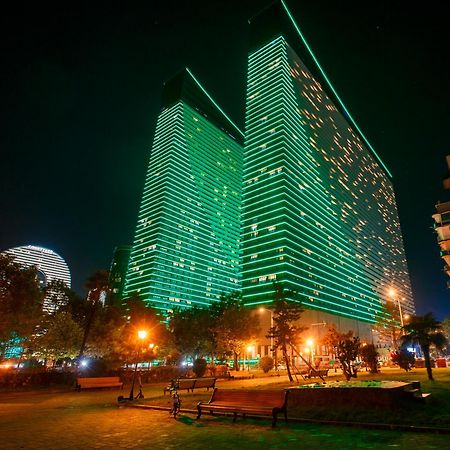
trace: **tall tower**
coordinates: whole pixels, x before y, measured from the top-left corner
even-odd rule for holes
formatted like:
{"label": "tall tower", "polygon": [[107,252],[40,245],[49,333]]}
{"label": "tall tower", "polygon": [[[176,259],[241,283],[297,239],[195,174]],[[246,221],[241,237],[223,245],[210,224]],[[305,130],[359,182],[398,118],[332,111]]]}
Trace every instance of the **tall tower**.
{"label": "tall tower", "polygon": [[[14,257],[15,262],[25,267],[36,266],[38,279],[41,288],[46,288],[49,283],[59,281],[63,282],[69,289],[71,286],[71,276],[69,268],[65,260],[58,254],[52,250],[38,246],[29,245],[6,249],[3,253]],[[44,300],[43,306],[43,310],[48,313],[53,313],[67,300],[61,296],[56,303],[55,292],[49,292]]]}
{"label": "tall tower", "polygon": [[125,283],[125,279],[129,261],[131,249],[131,245],[123,245],[117,246],[114,250],[109,275],[109,280],[111,291],[111,300],[113,303],[118,302],[122,299]]}
{"label": "tall tower", "polygon": [[393,288],[401,302],[403,311],[411,313],[414,309],[393,188],[390,173],[354,121],[320,66],[283,0],[274,3],[250,21],[252,46],[248,59],[245,150],[244,155],[242,236],[243,250],[243,298],[247,305],[267,304],[271,297],[274,281],[283,283],[286,288],[297,291],[304,305],[309,309],[369,323],[375,321],[383,301],[387,300]]}
{"label": "tall tower", "polygon": [[164,85],[162,110],[158,118],[127,274],[124,295],[125,299],[135,293],[151,305],[163,311],[169,311],[175,307],[186,307],[206,305],[219,299],[220,295],[240,288],[239,261],[239,213],[241,198],[242,164],[242,133],[220,108],[188,68]]}

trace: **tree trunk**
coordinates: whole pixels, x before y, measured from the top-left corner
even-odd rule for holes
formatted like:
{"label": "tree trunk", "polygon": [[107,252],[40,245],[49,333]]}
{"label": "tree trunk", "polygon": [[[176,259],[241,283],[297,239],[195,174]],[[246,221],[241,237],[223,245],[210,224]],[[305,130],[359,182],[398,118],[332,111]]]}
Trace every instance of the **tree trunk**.
{"label": "tree trunk", "polygon": [[97,304],[95,302],[90,309],[90,313],[88,317],[84,331],[83,338],[79,353],[78,358],[81,358],[84,352],[87,341],[88,336],[91,328],[96,309]]}
{"label": "tree trunk", "polygon": [[351,378],[351,370],[349,366],[348,366],[346,362],[341,362],[343,374],[344,374],[346,381],[349,381]]}
{"label": "tree trunk", "polygon": [[289,360],[287,352],[286,346],[282,346],[282,350],[283,356],[286,366],[288,377],[290,382],[292,382],[294,381],[292,376],[291,374]]}
{"label": "tree trunk", "polygon": [[434,381],[433,377],[432,372],[430,357],[430,350],[429,345],[421,345],[422,350],[424,355],[425,365],[425,366],[427,370],[428,379],[432,381]]}
{"label": "tree trunk", "polygon": [[397,331],[395,327],[392,330],[392,341],[393,347],[396,351],[398,349],[397,340]]}
{"label": "tree trunk", "polygon": [[238,371],[240,370],[238,358],[239,354],[238,353],[234,351],[234,370]]}

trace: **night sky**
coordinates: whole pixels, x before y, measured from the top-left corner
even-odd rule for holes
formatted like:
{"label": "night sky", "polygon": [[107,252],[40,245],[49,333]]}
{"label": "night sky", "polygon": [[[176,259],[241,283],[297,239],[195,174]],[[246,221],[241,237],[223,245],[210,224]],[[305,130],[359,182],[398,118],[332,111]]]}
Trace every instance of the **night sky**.
{"label": "night sky", "polygon": [[[66,260],[72,273],[73,287],[82,294],[85,280],[96,269],[109,267],[114,246],[132,242],[156,119],[160,106],[162,83],[187,64],[221,106],[239,125],[243,125],[247,47],[247,19],[266,5],[267,1],[153,1],[143,2],[92,2],[95,6],[84,6],[77,2],[61,2],[54,8],[38,2],[10,2],[3,8],[0,20],[1,39],[0,98],[1,105],[0,250],[15,246],[33,244],[53,249]],[[440,320],[450,313],[450,298],[435,236],[431,228],[435,202],[450,199],[440,183],[446,172],[445,155],[450,153],[450,36],[444,2],[432,0],[417,8],[410,2],[371,1],[365,2],[287,1],[321,64],[352,115],[393,174],[398,206],[415,301],[418,313],[433,311]]]}

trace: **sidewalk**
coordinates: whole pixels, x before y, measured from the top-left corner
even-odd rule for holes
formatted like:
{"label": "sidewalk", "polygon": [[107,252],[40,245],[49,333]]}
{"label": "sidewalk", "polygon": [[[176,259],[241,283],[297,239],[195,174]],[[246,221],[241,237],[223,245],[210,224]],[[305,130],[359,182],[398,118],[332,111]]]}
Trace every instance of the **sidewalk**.
{"label": "sidewalk", "polygon": [[[204,416],[200,421],[196,421],[194,416],[183,413],[176,421],[165,411],[143,410],[117,406],[117,396],[129,394],[129,385],[122,390],[92,390],[77,392],[72,390],[63,392],[39,391],[3,394],[0,398],[0,450],[74,449],[79,450],[102,449],[210,449],[232,449],[245,445],[245,450],[262,449],[297,449],[301,448],[316,449],[347,449],[362,448],[385,449],[389,447],[408,448],[447,448],[448,436],[391,431],[368,430],[322,425],[280,423],[276,430],[271,429],[270,420],[239,419],[235,425],[229,418]],[[238,381],[218,381],[218,387],[253,387],[263,383],[268,385],[273,382],[289,385],[286,376]],[[164,383],[143,386],[145,397],[162,396]]]}

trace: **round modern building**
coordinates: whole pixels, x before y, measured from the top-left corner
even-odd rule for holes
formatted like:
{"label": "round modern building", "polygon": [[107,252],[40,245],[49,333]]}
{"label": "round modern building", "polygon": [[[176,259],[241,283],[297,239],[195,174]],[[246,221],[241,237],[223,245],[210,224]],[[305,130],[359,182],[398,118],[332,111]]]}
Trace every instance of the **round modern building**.
{"label": "round modern building", "polygon": [[[71,285],[71,278],[68,266],[62,257],[52,250],[37,246],[28,245],[12,248],[4,251],[3,253],[13,256],[17,263],[26,267],[36,266],[38,273],[39,281],[42,288],[45,288],[49,282],[57,280],[62,280],[70,289]],[[43,309],[49,311],[53,310],[57,307],[47,297],[44,301]]]}

